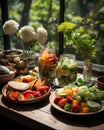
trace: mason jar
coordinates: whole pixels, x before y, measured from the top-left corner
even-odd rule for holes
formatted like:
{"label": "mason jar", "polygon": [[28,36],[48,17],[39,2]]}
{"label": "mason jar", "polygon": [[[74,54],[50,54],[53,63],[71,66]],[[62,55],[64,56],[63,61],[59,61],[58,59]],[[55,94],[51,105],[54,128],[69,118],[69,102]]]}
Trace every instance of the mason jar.
{"label": "mason jar", "polygon": [[59,60],[57,68],[57,74],[58,82],[60,87],[67,85],[71,83],[75,83],[76,82],[77,74],[77,65],[76,58],[74,54],[62,54],[59,59]]}
{"label": "mason jar", "polygon": [[48,81],[48,82],[52,82],[56,76],[56,72],[57,62],[57,57],[55,51],[51,49],[43,48],[45,49],[40,50],[39,59],[38,59],[39,73],[39,77],[44,80],[44,79]]}

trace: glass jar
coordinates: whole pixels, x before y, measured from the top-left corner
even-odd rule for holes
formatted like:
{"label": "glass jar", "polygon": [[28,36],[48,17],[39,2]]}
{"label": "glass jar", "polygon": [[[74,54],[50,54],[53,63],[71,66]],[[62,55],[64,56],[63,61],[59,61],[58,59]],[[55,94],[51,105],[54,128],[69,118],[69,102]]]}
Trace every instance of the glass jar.
{"label": "glass jar", "polygon": [[57,74],[58,82],[60,87],[67,85],[70,83],[72,83],[76,82],[77,74],[77,65],[76,58],[74,54],[62,54],[60,57],[57,68]]}
{"label": "glass jar", "polygon": [[45,49],[40,50],[39,59],[38,59],[39,73],[39,77],[43,80],[44,79],[48,81],[49,82],[51,82],[56,76],[56,72],[57,62],[57,58],[56,54],[54,50],[45,48]]}

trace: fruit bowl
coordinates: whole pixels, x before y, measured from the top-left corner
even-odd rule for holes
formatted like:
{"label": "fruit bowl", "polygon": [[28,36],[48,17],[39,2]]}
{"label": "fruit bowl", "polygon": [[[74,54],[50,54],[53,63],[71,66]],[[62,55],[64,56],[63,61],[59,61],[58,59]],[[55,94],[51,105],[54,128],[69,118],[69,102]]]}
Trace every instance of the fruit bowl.
{"label": "fruit bowl", "polygon": [[79,116],[84,115],[94,115],[103,111],[104,111],[104,106],[102,106],[102,107],[99,111],[93,112],[84,113],[80,112],[80,113],[75,112],[67,111],[63,109],[54,103],[55,96],[55,92],[51,93],[51,95],[49,96],[49,100],[52,106],[53,107],[57,110],[67,114],[74,115],[81,115]]}
{"label": "fruit bowl", "polygon": [[104,95],[104,91],[99,90],[96,86],[89,87],[87,86],[83,86],[79,87],[77,86],[73,87],[74,85],[75,84],[71,84],[67,86],[65,86],[62,88],[57,89],[52,93],[50,97],[50,101],[52,105],[53,106],[57,109],[63,111],[63,112],[77,115],[86,115],[98,113],[104,110],[104,106],[103,101],[104,101],[103,97]]}

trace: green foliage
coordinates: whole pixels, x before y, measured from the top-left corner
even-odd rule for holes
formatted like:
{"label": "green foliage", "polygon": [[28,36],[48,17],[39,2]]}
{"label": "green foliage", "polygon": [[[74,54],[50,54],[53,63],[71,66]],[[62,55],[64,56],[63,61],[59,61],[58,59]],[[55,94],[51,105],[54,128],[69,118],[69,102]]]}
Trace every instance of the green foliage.
{"label": "green foliage", "polygon": [[104,31],[104,24],[101,24],[100,27],[100,29]]}
{"label": "green foliage", "polygon": [[85,59],[91,59],[91,60],[95,58],[96,54],[96,48],[95,44],[96,38],[93,34],[92,30],[90,29],[86,29],[85,27],[81,26],[76,28],[77,25],[73,23],[69,22],[64,22],[60,24],[58,28],[58,32],[62,32],[66,35],[65,36],[66,41],[70,41],[68,42],[70,43],[76,47],[81,54],[84,60]]}
{"label": "green foliage", "polygon": [[[88,29],[91,25],[97,31],[95,32],[100,32],[97,44],[98,50],[99,48],[99,53],[97,53],[97,57],[95,60],[96,63],[100,64],[104,64],[104,60],[103,62],[104,56],[104,33],[104,25],[103,27],[104,21],[104,1],[102,0],[93,0],[89,1],[85,0],[80,1],[78,0],[65,0],[65,11],[64,15],[65,17],[65,21],[69,21],[75,23],[79,25],[86,25],[86,26]],[[33,25],[34,27],[34,24],[41,24],[45,27],[48,32],[48,40],[46,41],[51,41],[55,43],[56,48],[58,48],[58,38],[57,27],[59,23],[59,2],[61,1],[57,0],[32,0],[31,6],[29,12],[29,24]],[[8,0],[9,14],[9,19],[13,19],[21,23],[25,21],[21,21],[23,14],[22,15],[23,10],[26,5],[25,5],[23,0]],[[10,37],[11,41],[12,48],[18,47],[17,43],[19,42],[14,38],[12,40]],[[1,44],[3,44],[2,27],[1,27],[0,35],[0,40]],[[2,26],[2,20],[0,17],[0,27],[1,25]],[[65,46],[64,50],[65,52],[68,48],[65,45],[64,48]],[[68,39],[67,35],[65,35],[65,39]],[[64,44],[69,44],[68,42]],[[1,15],[1,11],[0,9],[0,13]],[[26,12],[25,12],[26,14],[28,13]],[[79,56],[78,58],[80,59]]]}
{"label": "green foliage", "polygon": [[71,42],[72,40],[73,45],[77,46],[77,47],[81,54],[84,59],[91,59],[91,60],[95,58],[96,54],[96,50],[97,50],[95,45],[96,39],[96,37],[94,37],[92,31],[89,29],[87,29],[87,30],[81,27],[78,28],[80,29],[76,29],[75,32],[72,33],[72,37]]}
{"label": "green foliage", "polygon": [[48,42],[46,46],[46,48],[53,49],[51,50],[56,50],[55,45],[55,43],[53,42]]}
{"label": "green foliage", "polygon": [[58,32],[61,32],[65,34],[66,43],[71,37],[72,30],[76,27],[76,24],[69,22],[65,22],[61,23],[58,27]]}
{"label": "green foliage", "polygon": [[72,31],[76,26],[76,24],[69,22],[63,22],[65,23],[61,23],[58,27],[58,32],[63,32],[68,35],[68,34],[72,32]]}

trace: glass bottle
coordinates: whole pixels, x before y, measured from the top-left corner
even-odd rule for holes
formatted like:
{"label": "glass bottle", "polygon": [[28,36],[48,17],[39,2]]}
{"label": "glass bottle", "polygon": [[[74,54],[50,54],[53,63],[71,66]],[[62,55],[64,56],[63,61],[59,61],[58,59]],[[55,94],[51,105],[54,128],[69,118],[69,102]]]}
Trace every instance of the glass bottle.
{"label": "glass bottle", "polygon": [[74,54],[62,54],[60,57],[57,68],[57,74],[58,82],[60,87],[67,85],[71,83],[75,83],[76,82],[77,74],[77,65],[76,58]]}

